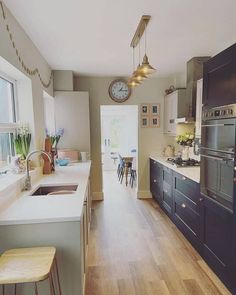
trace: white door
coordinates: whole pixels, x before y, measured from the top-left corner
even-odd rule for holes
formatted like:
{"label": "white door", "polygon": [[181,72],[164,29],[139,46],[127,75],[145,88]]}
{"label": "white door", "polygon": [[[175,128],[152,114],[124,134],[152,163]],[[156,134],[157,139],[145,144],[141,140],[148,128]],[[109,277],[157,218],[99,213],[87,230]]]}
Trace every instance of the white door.
{"label": "white door", "polygon": [[101,132],[102,140],[101,138],[102,145],[101,143],[102,158],[102,162],[103,170],[114,170],[115,168],[114,158],[113,157],[111,153],[111,123],[112,117],[110,116],[102,116],[101,119],[101,128],[102,126]]}

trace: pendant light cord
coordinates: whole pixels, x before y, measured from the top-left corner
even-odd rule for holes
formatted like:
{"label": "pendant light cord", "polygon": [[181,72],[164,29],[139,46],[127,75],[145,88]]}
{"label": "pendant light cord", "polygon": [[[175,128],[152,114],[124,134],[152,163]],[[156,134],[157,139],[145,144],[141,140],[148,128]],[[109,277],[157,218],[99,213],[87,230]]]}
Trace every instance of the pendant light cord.
{"label": "pendant light cord", "polygon": [[133,46],[133,71],[135,71],[135,58],[134,54],[135,52],[135,48]]}
{"label": "pendant light cord", "polygon": [[145,20],[145,55],[146,55],[147,41],[147,37],[146,35],[147,25]]}

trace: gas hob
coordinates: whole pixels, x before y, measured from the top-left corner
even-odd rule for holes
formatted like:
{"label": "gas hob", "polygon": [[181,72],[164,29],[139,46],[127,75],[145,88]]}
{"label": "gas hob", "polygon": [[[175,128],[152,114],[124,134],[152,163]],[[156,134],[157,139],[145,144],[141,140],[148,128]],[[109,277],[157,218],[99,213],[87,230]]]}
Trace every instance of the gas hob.
{"label": "gas hob", "polygon": [[184,160],[181,158],[169,158],[168,157],[167,162],[173,164],[171,165],[175,165],[177,168],[186,167],[195,167],[200,166],[200,162],[194,159]]}

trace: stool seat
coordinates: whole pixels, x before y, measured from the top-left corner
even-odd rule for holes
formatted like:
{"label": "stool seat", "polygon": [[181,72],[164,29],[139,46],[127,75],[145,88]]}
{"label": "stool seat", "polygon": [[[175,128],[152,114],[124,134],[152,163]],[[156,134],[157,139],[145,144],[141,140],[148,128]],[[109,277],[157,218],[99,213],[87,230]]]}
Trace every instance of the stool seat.
{"label": "stool seat", "polygon": [[7,284],[14,284],[23,283],[38,282],[44,280],[48,277],[52,267],[54,260],[56,252],[56,247],[34,247],[32,248],[28,248],[12,249],[5,252],[1,255],[0,260],[0,284],[4,285]]}

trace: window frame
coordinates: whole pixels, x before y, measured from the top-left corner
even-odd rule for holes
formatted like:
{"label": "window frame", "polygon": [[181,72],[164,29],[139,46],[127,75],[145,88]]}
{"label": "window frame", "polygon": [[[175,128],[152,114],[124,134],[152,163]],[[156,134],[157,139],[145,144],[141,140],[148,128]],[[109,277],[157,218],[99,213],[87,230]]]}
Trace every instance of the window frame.
{"label": "window frame", "polygon": [[[12,102],[11,102],[13,110],[12,108],[12,110],[13,122],[9,123],[0,123],[0,133],[6,133],[12,138],[10,141],[10,150],[12,157],[15,153],[13,142],[13,139],[19,126],[18,119],[18,109],[17,90],[17,81],[12,78],[1,72],[0,73],[0,79],[2,79],[10,83],[11,83],[12,89]],[[2,166],[1,168],[0,166],[0,170],[1,170],[6,166]],[[12,135],[13,133],[13,137]]]}

